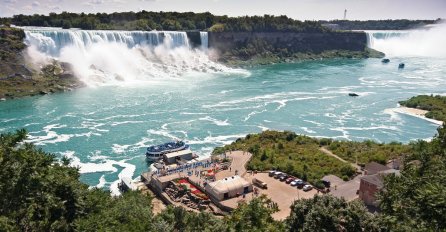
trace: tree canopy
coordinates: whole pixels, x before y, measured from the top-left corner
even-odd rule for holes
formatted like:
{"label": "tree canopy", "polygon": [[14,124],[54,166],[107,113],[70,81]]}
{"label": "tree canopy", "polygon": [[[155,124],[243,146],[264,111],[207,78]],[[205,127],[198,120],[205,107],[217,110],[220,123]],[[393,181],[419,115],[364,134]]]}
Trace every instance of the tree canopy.
{"label": "tree canopy", "polygon": [[219,30],[224,31],[265,32],[274,32],[278,31],[285,32],[318,32],[329,31],[321,25],[318,21],[304,21],[295,20],[283,15],[279,16],[266,15],[262,16],[247,16],[239,17],[217,16],[207,12],[203,13],[183,12],[185,13],[173,12],[149,12],[144,10],[139,12],[101,13],[92,14],[63,12],[59,14],[51,13],[48,15],[41,15],[37,14],[31,15],[15,15],[10,18],[2,18],[0,22],[9,23],[20,26],[37,26],[71,28],[91,29],[126,30],[208,30],[209,28],[216,29],[216,25],[221,25]]}

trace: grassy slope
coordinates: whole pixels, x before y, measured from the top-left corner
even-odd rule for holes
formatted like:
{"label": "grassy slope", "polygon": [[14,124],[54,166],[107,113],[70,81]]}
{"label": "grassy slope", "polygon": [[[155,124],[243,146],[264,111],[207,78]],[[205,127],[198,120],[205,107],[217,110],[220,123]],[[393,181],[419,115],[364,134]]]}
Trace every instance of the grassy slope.
{"label": "grassy slope", "polygon": [[416,108],[429,111],[425,116],[429,118],[446,122],[446,96],[442,96],[436,95],[437,96],[429,95],[431,96],[425,95],[420,95],[411,98],[405,101],[400,101],[399,103],[400,105],[412,108]]}
{"label": "grassy slope", "polygon": [[314,185],[323,175],[332,174],[342,177],[353,177],[354,171],[351,166],[323,153],[319,150],[320,146],[326,146],[335,154],[352,163],[356,162],[356,156],[358,159],[358,163],[367,163],[371,161],[376,161],[382,163],[399,156],[412,153],[411,146],[398,143],[381,144],[370,141],[359,142],[343,141],[334,141],[330,139],[318,139],[296,134],[292,132],[265,131],[259,134],[251,134],[230,144],[223,147],[216,148],[212,153],[217,154],[229,150],[248,150],[253,154],[253,158],[248,164],[248,168],[252,170],[266,170],[277,169],[301,178],[305,178]]}
{"label": "grassy slope", "polygon": [[226,150],[248,150],[253,154],[253,158],[248,164],[248,168],[252,170],[266,170],[277,169],[307,180],[312,183],[316,182],[322,177],[328,174],[333,174],[341,177],[346,176],[350,177],[354,175],[354,171],[351,166],[323,153],[319,149],[320,140],[304,136],[298,136],[292,132],[265,131],[260,134],[247,135],[244,139],[239,139],[231,144],[224,147],[216,148],[213,153],[220,153]]}
{"label": "grassy slope", "polygon": [[411,146],[395,142],[390,143],[386,144],[378,143],[371,141],[358,142],[350,141],[333,141],[328,147],[333,153],[346,160],[355,163],[357,158],[358,164],[365,164],[374,161],[383,164],[385,164],[387,161],[400,156],[410,154],[411,152]]}

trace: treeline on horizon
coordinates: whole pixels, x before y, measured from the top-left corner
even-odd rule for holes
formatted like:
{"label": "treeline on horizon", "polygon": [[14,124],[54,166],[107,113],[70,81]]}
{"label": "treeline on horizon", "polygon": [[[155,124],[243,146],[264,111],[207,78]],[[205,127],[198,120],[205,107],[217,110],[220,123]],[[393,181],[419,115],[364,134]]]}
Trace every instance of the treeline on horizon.
{"label": "treeline on horizon", "polygon": [[336,29],[343,30],[402,30],[418,28],[426,25],[438,23],[442,21],[440,18],[435,20],[415,20],[401,19],[393,20],[389,19],[385,20],[367,20],[363,21],[357,20],[339,20],[323,21],[319,21],[320,23],[325,24],[331,24],[336,25]]}
{"label": "treeline on horizon", "polygon": [[73,13],[63,12],[59,14],[51,13],[48,15],[15,15],[10,18],[0,18],[0,24],[11,24],[19,26],[38,26],[47,27],[78,28],[88,30],[174,30],[182,30],[186,31],[197,30],[219,31],[278,32],[323,32],[329,30],[316,21],[301,21],[292,19],[286,16],[274,16],[270,15],[258,16],[230,17],[225,15],[221,16],[216,16],[208,12],[202,13],[184,12],[186,13],[172,12],[157,12],[139,11],[141,12],[103,13],[90,14],[80,13]]}
{"label": "treeline on horizon", "polygon": [[139,12],[132,12],[98,13],[92,14],[63,12],[59,14],[55,13],[51,13],[48,15],[41,15],[37,14],[31,15],[15,15],[12,17],[0,18],[0,24],[11,24],[19,26],[33,26],[71,28],[78,28],[88,30],[180,30],[188,31],[193,30],[223,32],[221,31],[234,32],[324,32],[331,31],[323,24],[337,24],[335,29],[348,30],[393,30],[408,29],[438,22],[441,20],[409,20],[405,19],[395,20],[370,20],[362,21],[338,20],[326,21],[322,20],[318,21],[303,21],[295,20],[286,16],[274,16],[272,15],[254,16],[230,17],[226,15],[218,16],[212,14],[208,12],[203,13],[183,12],[149,12],[144,10]]}

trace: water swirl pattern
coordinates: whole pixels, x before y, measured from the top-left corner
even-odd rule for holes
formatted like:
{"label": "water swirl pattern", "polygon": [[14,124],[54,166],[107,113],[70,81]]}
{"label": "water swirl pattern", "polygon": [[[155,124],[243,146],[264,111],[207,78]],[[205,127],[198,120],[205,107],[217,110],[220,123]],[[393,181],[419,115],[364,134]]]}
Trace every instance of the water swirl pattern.
{"label": "water swirl pattern", "polygon": [[[147,147],[178,139],[183,140],[190,145],[192,150],[203,156],[208,156],[214,147],[230,143],[239,137],[269,129],[280,130],[289,130],[315,137],[328,137],[336,139],[359,140],[371,139],[381,142],[399,141],[404,142],[419,139],[427,139],[433,136],[438,125],[418,118],[400,114],[391,109],[397,107],[397,102],[419,94],[445,94],[446,84],[445,57],[411,56],[393,54],[389,64],[382,64],[380,59],[350,60],[328,60],[261,66],[237,72],[223,66],[221,70],[210,72],[188,72],[171,74],[171,69],[138,70],[139,66],[130,66],[123,74],[124,81],[110,81],[115,84],[80,89],[72,92],[0,102],[0,133],[24,127],[30,132],[29,140],[49,152],[72,158],[73,164],[80,167],[81,180],[92,186],[108,188],[115,192],[118,178],[125,176],[135,178],[148,168],[144,154]],[[59,48],[60,56],[51,49],[54,45],[42,45],[35,46],[40,53],[64,58],[63,53],[71,49]],[[120,46],[130,54],[143,42],[133,39],[135,45],[129,46],[129,42],[106,42],[105,46]],[[186,46],[172,47],[162,45],[163,52],[170,53],[178,49],[190,53],[206,54]],[[94,44],[86,46],[85,58],[96,53]],[[28,38],[32,40],[29,33],[39,34],[54,41],[54,36],[29,31]],[[107,67],[97,60],[91,59],[95,67]],[[407,65],[402,71],[398,69],[400,61]],[[163,72],[162,78],[150,72],[155,71]],[[357,93],[359,97],[354,98],[347,95],[352,92]],[[130,76],[135,72],[139,74],[134,78]],[[38,43],[46,43],[44,38]],[[49,49],[39,51],[39,47]],[[110,73],[117,70],[107,69]],[[152,51],[158,46],[151,46]],[[87,75],[80,78],[91,78]],[[152,57],[146,60],[153,61]]]}

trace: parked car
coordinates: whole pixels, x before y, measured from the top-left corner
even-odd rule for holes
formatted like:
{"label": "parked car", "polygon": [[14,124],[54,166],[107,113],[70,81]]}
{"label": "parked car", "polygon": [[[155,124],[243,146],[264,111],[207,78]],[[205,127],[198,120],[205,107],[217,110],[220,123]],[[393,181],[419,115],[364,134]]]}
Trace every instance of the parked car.
{"label": "parked car", "polygon": [[284,181],[288,184],[289,184],[296,179],[293,177],[289,177]]}
{"label": "parked car", "polygon": [[296,186],[298,182],[299,180],[300,182],[300,179],[296,179],[291,182],[290,183],[291,186]]}
{"label": "parked car", "polygon": [[284,174],[280,176],[279,179],[280,181],[284,181],[288,178],[290,177],[286,174]]}
{"label": "parked car", "polygon": [[300,180],[301,181],[298,181],[296,185],[298,187],[296,188],[302,189],[304,185],[305,187],[306,183],[304,181]]}
{"label": "parked car", "polygon": [[277,179],[282,175],[284,174],[284,173],[277,171],[274,173],[274,178]]}
{"label": "parked car", "polygon": [[308,185],[303,186],[303,191],[307,192],[308,191],[312,190],[314,188],[312,186],[307,184]]}
{"label": "parked car", "polygon": [[268,188],[266,183],[256,178],[253,178],[252,181],[253,184],[263,189],[267,189]]}
{"label": "parked car", "polygon": [[273,177],[276,171],[269,171],[268,175],[270,176],[268,177]]}
{"label": "parked car", "polygon": [[329,182],[331,181],[322,180],[322,182],[326,188],[330,188],[331,183]]}

